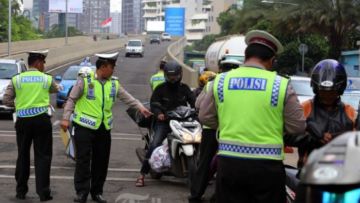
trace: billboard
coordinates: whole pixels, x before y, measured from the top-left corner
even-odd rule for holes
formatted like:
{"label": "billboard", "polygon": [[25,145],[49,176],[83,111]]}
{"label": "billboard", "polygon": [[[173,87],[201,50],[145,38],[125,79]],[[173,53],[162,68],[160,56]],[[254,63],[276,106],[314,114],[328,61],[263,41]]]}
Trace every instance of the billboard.
{"label": "billboard", "polygon": [[173,36],[184,36],[185,32],[184,33],[185,23],[185,8],[181,7],[167,7],[169,8],[165,8],[165,31]]}
{"label": "billboard", "polygon": [[49,0],[49,12],[64,13],[65,13],[66,5],[66,1],[68,1],[68,13],[82,13],[83,11],[83,0]]}

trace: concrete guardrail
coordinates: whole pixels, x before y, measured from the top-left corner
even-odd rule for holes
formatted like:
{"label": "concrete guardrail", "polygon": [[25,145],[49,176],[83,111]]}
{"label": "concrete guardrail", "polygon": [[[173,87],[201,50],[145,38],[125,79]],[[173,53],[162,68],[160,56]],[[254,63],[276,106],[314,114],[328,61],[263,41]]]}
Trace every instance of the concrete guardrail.
{"label": "concrete guardrail", "polygon": [[193,88],[197,87],[198,85],[198,72],[187,65],[183,63],[184,57],[184,49],[186,45],[186,38],[184,37],[178,40],[170,45],[167,50],[167,60],[174,60],[182,66],[183,70],[183,77],[182,82],[183,82]]}

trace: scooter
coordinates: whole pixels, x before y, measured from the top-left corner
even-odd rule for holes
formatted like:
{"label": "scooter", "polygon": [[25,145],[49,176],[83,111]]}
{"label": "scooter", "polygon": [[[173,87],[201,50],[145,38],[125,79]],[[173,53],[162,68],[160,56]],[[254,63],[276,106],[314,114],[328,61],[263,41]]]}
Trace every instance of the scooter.
{"label": "scooter", "polygon": [[[150,172],[151,177],[155,179],[160,179],[164,175],[169,175],[181,178],[190,177],[195,172],[197,163],[198,155],[198,151],[199,145],[201,141],[202,131],[201,125],[196,119],[196,111],[186,106],[181,106],[171,111],[166,112],[166,116],[169,121],[171,132],[167,135],[167,139],[168,144],[171,163],[171,167],[164,172],[159,173],[152,170]],[[136,148],[136,153],[141,163],[143,161],[147,149],[148,149],[154,134],[153,128],[155,120],[153,118],[148,127],[147,125],[148,133],[142,133],[145,144],[145,148]],[[135,121],[140,119],[133,119]]]}

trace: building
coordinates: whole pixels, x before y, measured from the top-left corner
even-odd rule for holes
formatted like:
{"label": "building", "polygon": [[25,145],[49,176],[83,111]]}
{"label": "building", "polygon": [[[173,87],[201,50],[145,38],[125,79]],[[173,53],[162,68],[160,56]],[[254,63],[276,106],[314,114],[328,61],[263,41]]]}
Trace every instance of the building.
{"label": "building", "polygon": [[144,30],[144,22],[142,4],[141,0],[123,0],[122,3],[122,11],[121,22],[122,32],[126,34],[141,34]]}
{"label": "building", "polygon": [[200,13],[192,16],[188,24],[186,24],[186,37],[189,44],[193,43],[195,41],[202,40],[203,37],[207,34],[208,34],[210,27],[208,26],[209,22],[209,13]]}
{"label": "building", "polygon": [[110,29],[110,33],[116,34],[120,35],[122,33],[121,30],[121,18],[122,14],[119,12],[112,12],[111,15],[112,19],[112,23]]}
{"label": "building", "polygon": [[110,17],[110,0],[84,0],[83,5],[83,14],[80,15],[79,20],[80,20],[79,27],[82,32],[87,33],[107,33],[109,32],[109,28],[102,28],[100,23]]}
{"label": "building", "polygon": [[[221,29],[216,19],[219,17],[220,13],[225,11],[229,9],[231,6],[235,5],[239,5],[240,0],[221,0],[223,1],[215,0],[211,0],[211,2],[212,3],[208,4],[212,6],[211,11],[209,15],[209,26],[210,28],[209,33],[214,34],[219,34],[221,31]],[[242,6],[242,1],[241,4]]]}

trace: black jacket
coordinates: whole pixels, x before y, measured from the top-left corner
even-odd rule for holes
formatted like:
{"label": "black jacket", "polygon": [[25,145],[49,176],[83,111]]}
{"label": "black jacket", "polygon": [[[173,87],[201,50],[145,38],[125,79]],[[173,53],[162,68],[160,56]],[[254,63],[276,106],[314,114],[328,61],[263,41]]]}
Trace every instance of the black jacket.
{"label": "black jacket", "polygon": [[[177,85],[172,85],[166,82],[165,82],[161,84],[154,90],[154,91],[151,97],[150,106],[151,104],[151,110],[155,115],[156,116],[162,113],[165,113],[174,109],[179,106],[186,106],[189,104],[193,109],[195,106],[195,98],[193,93],[189,87],[185,84],[181,83]],[[157,104],[161,104],[160,108]]]}

